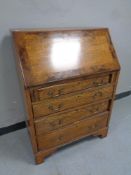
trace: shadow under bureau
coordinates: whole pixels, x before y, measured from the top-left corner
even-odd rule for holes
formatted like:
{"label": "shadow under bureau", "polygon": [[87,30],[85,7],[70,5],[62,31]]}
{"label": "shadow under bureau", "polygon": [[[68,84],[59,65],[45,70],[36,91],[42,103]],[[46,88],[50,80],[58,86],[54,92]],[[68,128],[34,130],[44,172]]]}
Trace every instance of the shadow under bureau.
{"label": "shadow under bureau", "polygon": [[85,137],[90,135],[104,137],[107,135],[108,129],[113,103],[120,67],[115,51],[112,44],[108,29],[104,28],[100,28],[96,29],[61,29],[51,30],[37,29],[33,30],[29,29],[13,30],[12,33],[16,55],[17,67],[21,81],[27,114],[27,124],[32,144],[36,162],[38,164],[43,162],[45,157],[46,157],[52,153],[60,147]]}

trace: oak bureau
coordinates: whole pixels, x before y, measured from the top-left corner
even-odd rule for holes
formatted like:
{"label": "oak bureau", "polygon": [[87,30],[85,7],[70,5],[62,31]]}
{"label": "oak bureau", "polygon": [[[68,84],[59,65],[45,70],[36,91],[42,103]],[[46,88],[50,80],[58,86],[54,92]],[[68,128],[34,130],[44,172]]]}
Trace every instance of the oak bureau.
{"label": "oak bureau", "polygon": [[99,28],[97,29],[55,29],[57,30],[34,29],[12,30],[12,33],[16,55],[17,68],[20,76],[27,112],[27,124],[32,144],[36,162],[38,164],[43,162],[44,158],[48,156],[60,147],[90,135],[104,137],[107,135],[110,118],[120,69],[120,66],[107,28]]}

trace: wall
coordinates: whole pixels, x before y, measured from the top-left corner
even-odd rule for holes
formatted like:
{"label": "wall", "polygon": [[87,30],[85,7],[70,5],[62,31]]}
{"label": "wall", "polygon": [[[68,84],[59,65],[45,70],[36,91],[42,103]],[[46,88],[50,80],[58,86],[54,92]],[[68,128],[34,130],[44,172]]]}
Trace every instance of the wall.
{"label": "wall", "polygon": [[102,0],[56,0],[55,1],[51,0],[5,0],[0,2],[0,128],[24,120],[25,116],[18,80],[15,67],[14,58],[12,51],[11,35],[9,31],[11,28],[35,28],[58,27],[110,27],[111,36],[121,63],[122,69],[120,77],[119,85],[117,89],[117,93],[123,92],[131,89],[131,80],[130,76],[131,62],[131,33],[131,1],[127,0],[112,0],[108,1]]}

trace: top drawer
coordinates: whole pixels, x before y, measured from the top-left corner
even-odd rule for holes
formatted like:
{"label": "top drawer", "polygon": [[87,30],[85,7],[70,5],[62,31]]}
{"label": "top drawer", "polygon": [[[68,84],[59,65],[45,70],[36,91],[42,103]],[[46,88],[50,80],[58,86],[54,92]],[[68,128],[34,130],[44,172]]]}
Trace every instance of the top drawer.
{"label": "top drawer", "polygon": [[63,97],[61,97],[57,99],[48,99],[38,102],[34,102],[32,103],[32,107],[34,115],[35,118],[40,117],[42,117],[51,114],[77,107],[88,104],[93,103],[93,102],[105,99],[111,99],[112,97],[113,90],[113,86],[111,85],[105,85],[105,86],[97,88],[93,88],[89,90],[86,90],[75,93],[69,94]]}
{"label": "top drawer", "polygon": [[99,77],[97,77],[90,79],[84,78],[84,79],[71,82],[64,84],[65,83],[61,84],[55,85],[43,88],[39,88],[33,89],[31,91],[31,95],[32,101],[38,101],[46,99],[60,97],[62,95],[70,93],[77,91],[86,89],[90,88],[104,85],[110,83],[110,82],[112,78],[111,74],[109,75],[110,74]]}

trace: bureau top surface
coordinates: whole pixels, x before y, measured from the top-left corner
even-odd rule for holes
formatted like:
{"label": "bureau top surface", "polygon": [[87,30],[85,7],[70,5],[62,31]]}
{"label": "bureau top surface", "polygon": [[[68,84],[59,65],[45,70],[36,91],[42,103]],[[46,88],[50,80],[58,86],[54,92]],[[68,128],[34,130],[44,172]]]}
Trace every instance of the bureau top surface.
{"label": "bureau top surface", "polygon": [[119,70],[119,65],[118,60],[113,47],[110,37],[108,29],[104,28],[99,29],[79,29],[73,30],[75,29],[61,30],[13,30],[12,33],[16,51],[17,55],[18,63],[20,67],[24,81],[26,87],[35,86],[51,82],[83,76],[86,76],[94,74],[101,73],[109,71]]}

